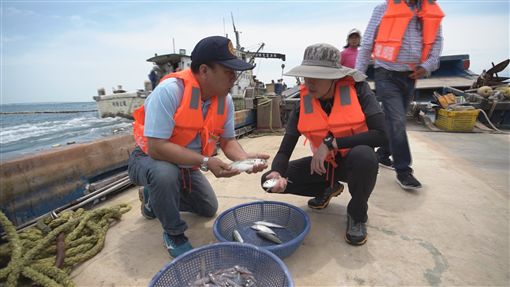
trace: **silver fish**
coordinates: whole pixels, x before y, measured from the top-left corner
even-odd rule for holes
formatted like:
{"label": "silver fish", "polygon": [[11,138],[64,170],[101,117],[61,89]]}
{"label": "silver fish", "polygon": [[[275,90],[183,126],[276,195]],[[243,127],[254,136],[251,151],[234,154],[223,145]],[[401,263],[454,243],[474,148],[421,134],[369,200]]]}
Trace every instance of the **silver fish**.
{"label": "silver fish", "polygon": [[263,225],[255,224],[250,227],[255,230],[260,231],[274,235],[276,235],[276,233],[268,227]]}
{"label": "silver fish", "polygon": [[271,222],[263,221],[258,221],[254,222],[254,224],[259,225],[261,225],[274,228],[285,228],[282,226]]}
{"label": "silver fish", "polygon": [[238,170],[242,172],[248,171],[252,171],[254,165],[266,164],[266,160],[257,158],[250,158],[252,159],[248,159],[237,161],[236,161],[230,164],[230,167],[235,170]]}
{"label": "silver fish", "polygon": [[277,236],[270,233],[265,232],[261,231],[257,231],[257,235],[258,235],[263,238],[267,240],[271,241],[278,244],[281,244],[282,242]]}
{"label": "silver fish", "polygon": [[233,231],[233,239],[238,242],[244,243],[244,241],[239,231],[235,229]]}
{"label": "silver fish", "polygon": [[[271,190],[278,182],[280,178],[272,178],[267,180],[262,184],[263,188],[267,191]],[[287,179],[288,184],[293,182]]]}
{"label": "silver fish", "polygon": [[279,179],[277,178],[271,178],[273,179],[269,179],[264,182],[262,186],[263,186],[264,189],[266,189],[266,191],[270,190],[277,184]]}

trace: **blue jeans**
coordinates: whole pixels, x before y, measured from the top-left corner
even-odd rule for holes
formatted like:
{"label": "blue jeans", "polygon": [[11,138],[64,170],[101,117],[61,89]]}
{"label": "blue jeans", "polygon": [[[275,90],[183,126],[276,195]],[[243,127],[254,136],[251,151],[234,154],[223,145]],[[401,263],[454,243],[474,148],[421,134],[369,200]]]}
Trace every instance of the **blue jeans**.
{"label": "blue jeans", "polygon": [[412,160],[406,130],[406,113],[414,94],[415,84],[415,80],[409,78],[410,72],[403,72],[391,71],[381,68],[376,68],[374,77],[375,83],[376,94],[378,98],[382,103],[385,116],[386,127],[388,132],[389,144],[380,148],[377,153],[381,156],[387,156],[392,155],[395,169],[397,173],[407,173],[412,172],[411,165]]}
{"label": "blue jeans", "polygon": [[180,218],[180,211],[188,211],[204,217],[214,217],[218,208],[218,202],[216,196],[212,187],[200,170],[184,169],[180,168],[176,165],[165,161],[154,160],[146,154],[137,146],[130,156],[129,160],[128,171],[131,181],[138,185],[147,187],[149,190],[149,200],[154,213],[161,223],[164,231],[171,235],[176,235],[183,234],[187,228],[187,224]]}

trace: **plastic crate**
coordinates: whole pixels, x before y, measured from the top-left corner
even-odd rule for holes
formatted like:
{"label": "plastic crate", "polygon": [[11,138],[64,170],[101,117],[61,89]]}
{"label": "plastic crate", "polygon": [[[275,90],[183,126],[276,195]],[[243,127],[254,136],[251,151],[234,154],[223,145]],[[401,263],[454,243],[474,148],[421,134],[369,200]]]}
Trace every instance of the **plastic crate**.
{"label": "plastic crate", "polygon": [[[217,217],[213,226],[213,231],[216,238],[221,242],[226,242],[233,241],[233,229],[238,230],[245,242],[265,249],[272,252],[282,259],[291,255],[300,245],[310,230],[310,221],[308,215],[298,207],[286,203],[275,201],[258,201],[239,205],[231,208],[225,211]],[[283,243],[281,244],[275,244],[258,236],[255,231],[250,228],[255,221],[260,221],[264,220],[284,226],[286,228],[272,228]]]}
{"label": "plastic crate", "polygon": [[183,287],[196,280],[199,273],[207,274],[222,269],[231,268],[237,265],[245,267],[252,272],[257,282],[257,286],[286,287],[293,287],[294,284],[290,273],[283,261],[275,255],[268,251],[250,244],[234,243],[223,242],[204,246],[190,251],[178,257],[164,267],[154,276],[148,287]]}
{"label": "plastic crate", "polygon": [[467,132],[472,131],[474,126],[480,110],[476,109],[472,110],[450,111],[443,109],[438,109],[435,125],[440,128],[447,131],[462,132]]}

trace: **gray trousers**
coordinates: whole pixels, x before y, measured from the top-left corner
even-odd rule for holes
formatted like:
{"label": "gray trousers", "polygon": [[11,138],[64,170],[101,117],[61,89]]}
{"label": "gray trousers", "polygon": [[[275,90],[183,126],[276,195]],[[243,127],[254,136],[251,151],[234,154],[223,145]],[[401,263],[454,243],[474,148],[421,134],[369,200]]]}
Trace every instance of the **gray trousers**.
{"label": "gray trousers", "polygon": [[171,235],[176,235],[183,234],[187,228],[187,223],[180,218],[180,211],[188,211],[204,217],[212,217],[216,214],[218,207],[218,202],[216,196],[212,187],[200,170],[184,169],[180,168],[176,165],[165,161],[154,160],[146,154],[137,146],[130,156],[128,170],[130,179],[137,185],[144,186],[149,189],[149,202],[154,213],[161,223],[164,231]]}

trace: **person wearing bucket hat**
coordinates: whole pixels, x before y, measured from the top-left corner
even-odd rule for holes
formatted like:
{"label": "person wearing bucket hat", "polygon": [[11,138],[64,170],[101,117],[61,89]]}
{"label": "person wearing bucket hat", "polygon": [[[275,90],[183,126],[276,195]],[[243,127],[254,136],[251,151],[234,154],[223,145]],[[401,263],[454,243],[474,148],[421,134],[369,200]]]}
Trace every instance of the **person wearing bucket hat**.
{"label": "person wearing bucket hat", "polygon": [[340,62],[341,65],[351,68],[355,67],[356,58],[358,53],[358,48],[360,44],[361,38],[361,33],[358,29],[354,28],[349,31],[346,42],[348,43],[344,46],[340,56],[341,59]]}
{"label": "person wearing bucket hat", "polygon": [[402,1],[398,0],[389,0],[375,7],[366,29],[356,62],[356,69],[362,72],[366,71],[372,56],[374,57],[374,79],[377,98],[381,101],[385,114],[389,140],[389,144],[378,149],[377,153],[380,165],[396,171],[396,182],[405,190],[415,190],[422,187],[421,183],[415,178],[413,169],[411,168],[412,158],[406,130],[406,114],[414,95],[415,84],[417,80],[431,73],[439,67],[439,58],[441,53],[443,40],[441,22],[444,15],[436,1],[432,0],[423,1],[419,0]]}
{"label": "person wearing bucket hat", "polygon": [[[281,145],[272,163],[271,170],[262,175],[261,182],[271,179],[276,180],[276,185],[267,191],[275,193],[287,193],[312,197],[308,202],[309,208],[322,209],[327,207],[331,199],[342,192],[343,186],[339,181],[347,182],[352,197],[347,208],[347,226],[345,236],[347,242],[354,245],[364,244],[367,238],[366,223],[369,197],[375,185],[379,165],[373,148],[386,143],[384,116],[379,105],[365,80],[366,76],[356,70],[341,66],[339,62],[339,50],[332,45],[321,43],[308,46],[305,51],[302,64],[285,73],[286,76],[304,77],[304,84],[300,86],[300,105],[293,110],[289,118]],[[304,135],[310,143],[313,155],[288,162],[300,135]]]}
{"label": "person wearing bucket hat", "polygon": [[[132,182],[143,187],[139,191],[142,215],[149,219],[158,218],[163,228],[163,240],[171,257],[177,257],[193,248],[184,233],[188,225],[180,218],[180,211],[192,212],[200,216],[211,217],[215,215],[218,205],[216,196],[210,184],[201,172],[211,171],[215,177],[231,177],[240,173],[218,158],[214,156],[217,142],[228,159],[234,161],[250,158],[268,159],[269,155],[261,153],[246,153],[235,138],[234,127],[234,109],[232,97],[228,94],[236,79],[236,71],[254,69],[252,65],[236,57],[232,42],[227,38],[219,36],[206,37],[197,43],[191,55],[192,64],[190,68],[164,76],[142,106],[133,113],[134,118],[133,129],[136,146],[129,159],[128,172]],[[268,167],[265,163],[254,166],[252,172],[259,172]]]}

